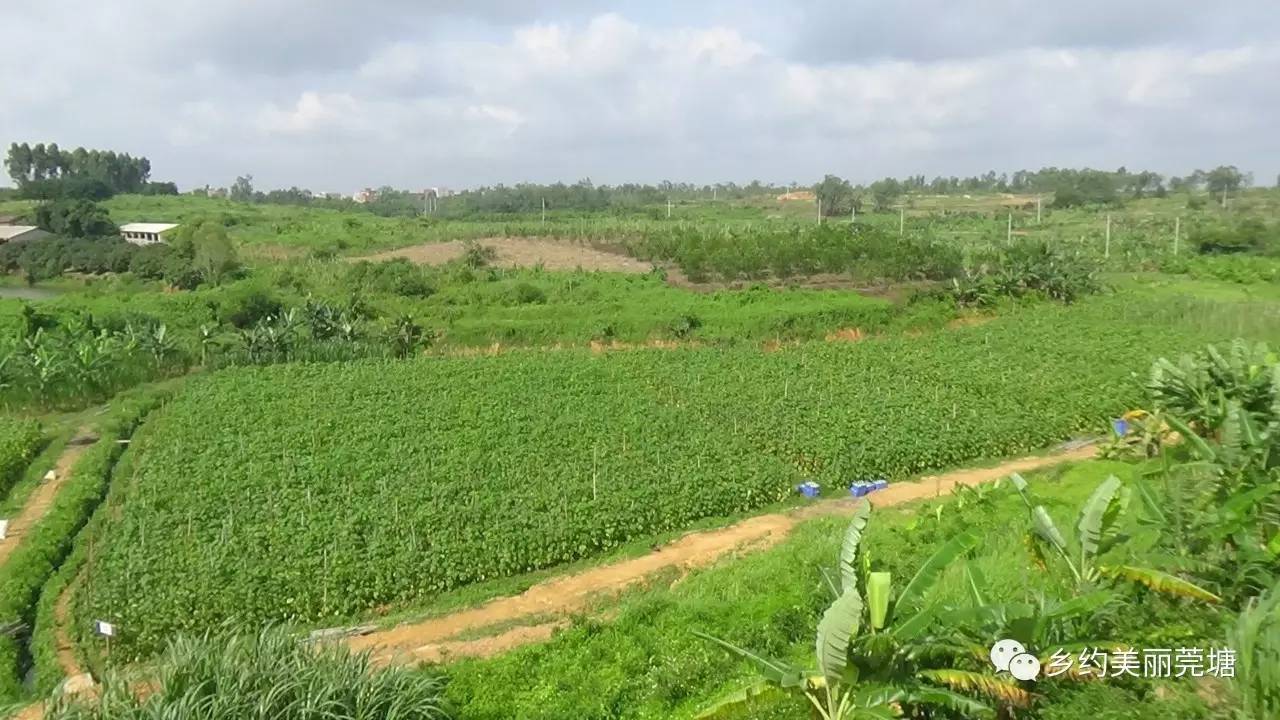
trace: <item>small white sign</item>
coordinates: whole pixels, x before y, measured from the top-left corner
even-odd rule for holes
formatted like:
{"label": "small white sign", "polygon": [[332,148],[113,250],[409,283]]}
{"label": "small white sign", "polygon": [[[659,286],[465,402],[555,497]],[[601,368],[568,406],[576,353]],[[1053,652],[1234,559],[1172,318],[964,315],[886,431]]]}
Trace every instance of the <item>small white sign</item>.
{"label": "small white sign", "polygon": [[5,539],[8,531],[9,521],[4,519],[0,519],[0,540]]}
{"label": "small white sign", "polygon": [[103,636],[110,637],[115,635],[115,628],[113,624],[103,621],[96,621],[95,628],[97,633]]}
{"label": "small white sign", "polygon": [[47,482],[51,482],[55,480],[57,476],[55,470],[51,469],[44,475],[43,481]]}

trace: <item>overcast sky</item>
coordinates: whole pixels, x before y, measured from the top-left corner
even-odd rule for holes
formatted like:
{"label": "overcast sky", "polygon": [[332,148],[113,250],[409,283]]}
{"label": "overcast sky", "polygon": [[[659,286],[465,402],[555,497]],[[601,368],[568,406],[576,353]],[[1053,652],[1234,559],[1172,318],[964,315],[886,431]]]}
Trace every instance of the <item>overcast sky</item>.
{"label": "overcast sky", "polygon": [[152,158],[154,179],[174,179],[182,187],[230,184],[237,174],[252,173],[259,189],[288,186],[348,192],[366,186],[468,186],[526,181],[656,182],[660,180],[813,182],[829,171],[862,182],[886,175],[961,175],[1047,166],[1148,168],[1175,174],[1226,162],[1254,172],[1260,184],[1273,184],[1280,169],[1280,7],[1275,0],[1081,0],[1053,3],[1021,1],[669,0],[606,3],[593,0],[116,0],[0,0],[0,142],[42,141],[123,151]]}

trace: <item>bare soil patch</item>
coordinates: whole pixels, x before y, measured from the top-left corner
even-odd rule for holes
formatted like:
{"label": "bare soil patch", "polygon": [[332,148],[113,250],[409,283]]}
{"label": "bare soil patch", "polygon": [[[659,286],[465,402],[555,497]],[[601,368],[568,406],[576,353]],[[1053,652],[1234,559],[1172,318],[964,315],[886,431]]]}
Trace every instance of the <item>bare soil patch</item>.
{"label": "bare soil patch", "polygon": [[[580,268],[584,270],[637,273],[651,272],[653,264],[618,253],[610,252],[586,245],[536,238],[489,238],[475,241],[497,254],[492,264],[504,267],[532,267],[540,265],[549,270],[572,270]],[[412,246],[348,259],[353,261],[364,260],[380,261],[403,258],[419,264],[439,265],[461,258],[466,248],[461,240]]]}
{"label": "bare soil patch", "polygon": [[[681,574],[710,565],[726,557],[766,549],[783,541],[803,518],[851,513],[860,503],[850,497],[820,501],[786,512],[755,516],[719,529],[690,533],[647,554],[538,583],[518,595],[498,598],[476,607],[349,638],[348,644],[353,650],[370,652],[379,664],[438,662],[448,657],[485,657],[549,638],[566,621],[560,620],[514,627],[522,618],[530,622],[550,615],[564,617],[585,610],[590,604],[641,583],[666,570],[675,570]],[[1093,457],[1097,448],[1087,445],[1045,455],[1020,458],[992,467],[960,470],[892,485],[867,497],[874,507],[884,507],[950,494],[959,485],[975,485],[1020,472]],[[477,639],[453,640],[462,635],[495,626],[510,628],[492,636]]]}

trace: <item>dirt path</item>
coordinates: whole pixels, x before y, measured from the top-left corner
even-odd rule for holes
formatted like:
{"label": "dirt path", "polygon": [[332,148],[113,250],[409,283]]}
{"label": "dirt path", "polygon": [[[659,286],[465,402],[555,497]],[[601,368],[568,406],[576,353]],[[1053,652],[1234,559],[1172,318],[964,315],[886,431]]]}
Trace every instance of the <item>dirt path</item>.
{"label": "dirt path", "polygon": [[0,541],[0,568],[6,563],[9,557],[21,543],[23,537],[35,527],[48,511],[62,487],[69,478],[71,470],[78,459],[96,439],[87,428],[81,428],[69,442],[55,463],[53,479],[40,482],[30,495],[16,517],[10,519],[6,537]]}
{"label": "dirt path", "polygon": [[59,596],[54,609],[54,631],[58,663],[65,677],[70,678],[76,678],[87,674],[85,670],[80,664],[74,650],[74,642],[71,637],[68,629],[71,621],[71,612],[70,605],[78,579],[78,575],[63,591]]}
{"label": "dirt path", "polygon": [[[379,664],[402,664],[441,660],[452,657],[485,657],[550,638],[554,631],[568,623],[564,620],[521,625],[550,616],[562,617],[584,610],[593,601],[640,583],[661,571],[674,569],[682,573],[710,565],[729,554],[759,551],[781,543],[799,522],[810,517],[850,513],[859,502],[849,498],[819,501],[787,512],[756,516],[719,529],[690,533],[648,554],[537,583],[519,595],[498,598],[476,607],[347,639],[348,646],[357,651],[370,651]],[[876,508],[949,494],[959,485],[975,485],[1020,472],[1093,457],[1097,449],[1086,445],[1048,455],[1015,459],[990,468],[966,469],[894,484],[867,497]],[[511,628],[481,639],[455,640],[458,636],[499,625]]]}

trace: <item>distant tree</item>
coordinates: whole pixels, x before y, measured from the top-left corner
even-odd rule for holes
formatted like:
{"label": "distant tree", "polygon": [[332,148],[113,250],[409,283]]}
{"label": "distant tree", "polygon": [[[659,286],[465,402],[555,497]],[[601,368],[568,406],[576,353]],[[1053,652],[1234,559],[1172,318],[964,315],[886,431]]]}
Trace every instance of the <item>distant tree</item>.
{"label": "distant tree", "polygon": [[873,199],[875,210],[880,211],[888,209],[897,198],[902,194],[903,190],[902,185],[896,179],[890,178],[886,178],[872,183],[869,187]]}
{"label": "distant tree", "polygon": [[10,176],[19,187],[30,178],[33,159],[31,147],[26,143],[11,143],[5,162]]}
{"label": "distant tree", "polygon": [[240,268],[236,252],[223,226],[214,222],[204,222],[193,237],[194,256],[191,264],[205,282],[216,285]]}
{"label": "distant tree", "polygon": [[822,214],[826,216],[835,216],[849,214],[854,197],[853,188],[849,182],[834,175],[829,174],[824,177],[823,181],[814,186],[814,192],[820,204]]}
{"label": "distant tree", "polygon": [[254,198],[253,175],[246,175],[244,176],[238,176],[229,191],[229,196],[231,200],[241,202],[252,202]]}
{"label": "distant tree", "polygon": [[1245,185],[1246,177],[1236,166],[1220,166],[1203,174],[1206,186],[1210,193],[1217,194],[1235,192]]}
{"label": "distant tree", "polygon": [[1064,208],[1086,205],[1112,205],[1119,202],[1116,187],[1117,177],[1125,177],[1127,182],[1128,174],[1112,173],[1087,170],[1072,174],[1062,179],[1061,184],[1054,191],[1053,207]]}
{"label": "distant tree", "polygon": [[141,194],[146,195],[178,195],[179,191],[175,183],[171,182],[146,182],[141,189]]}

